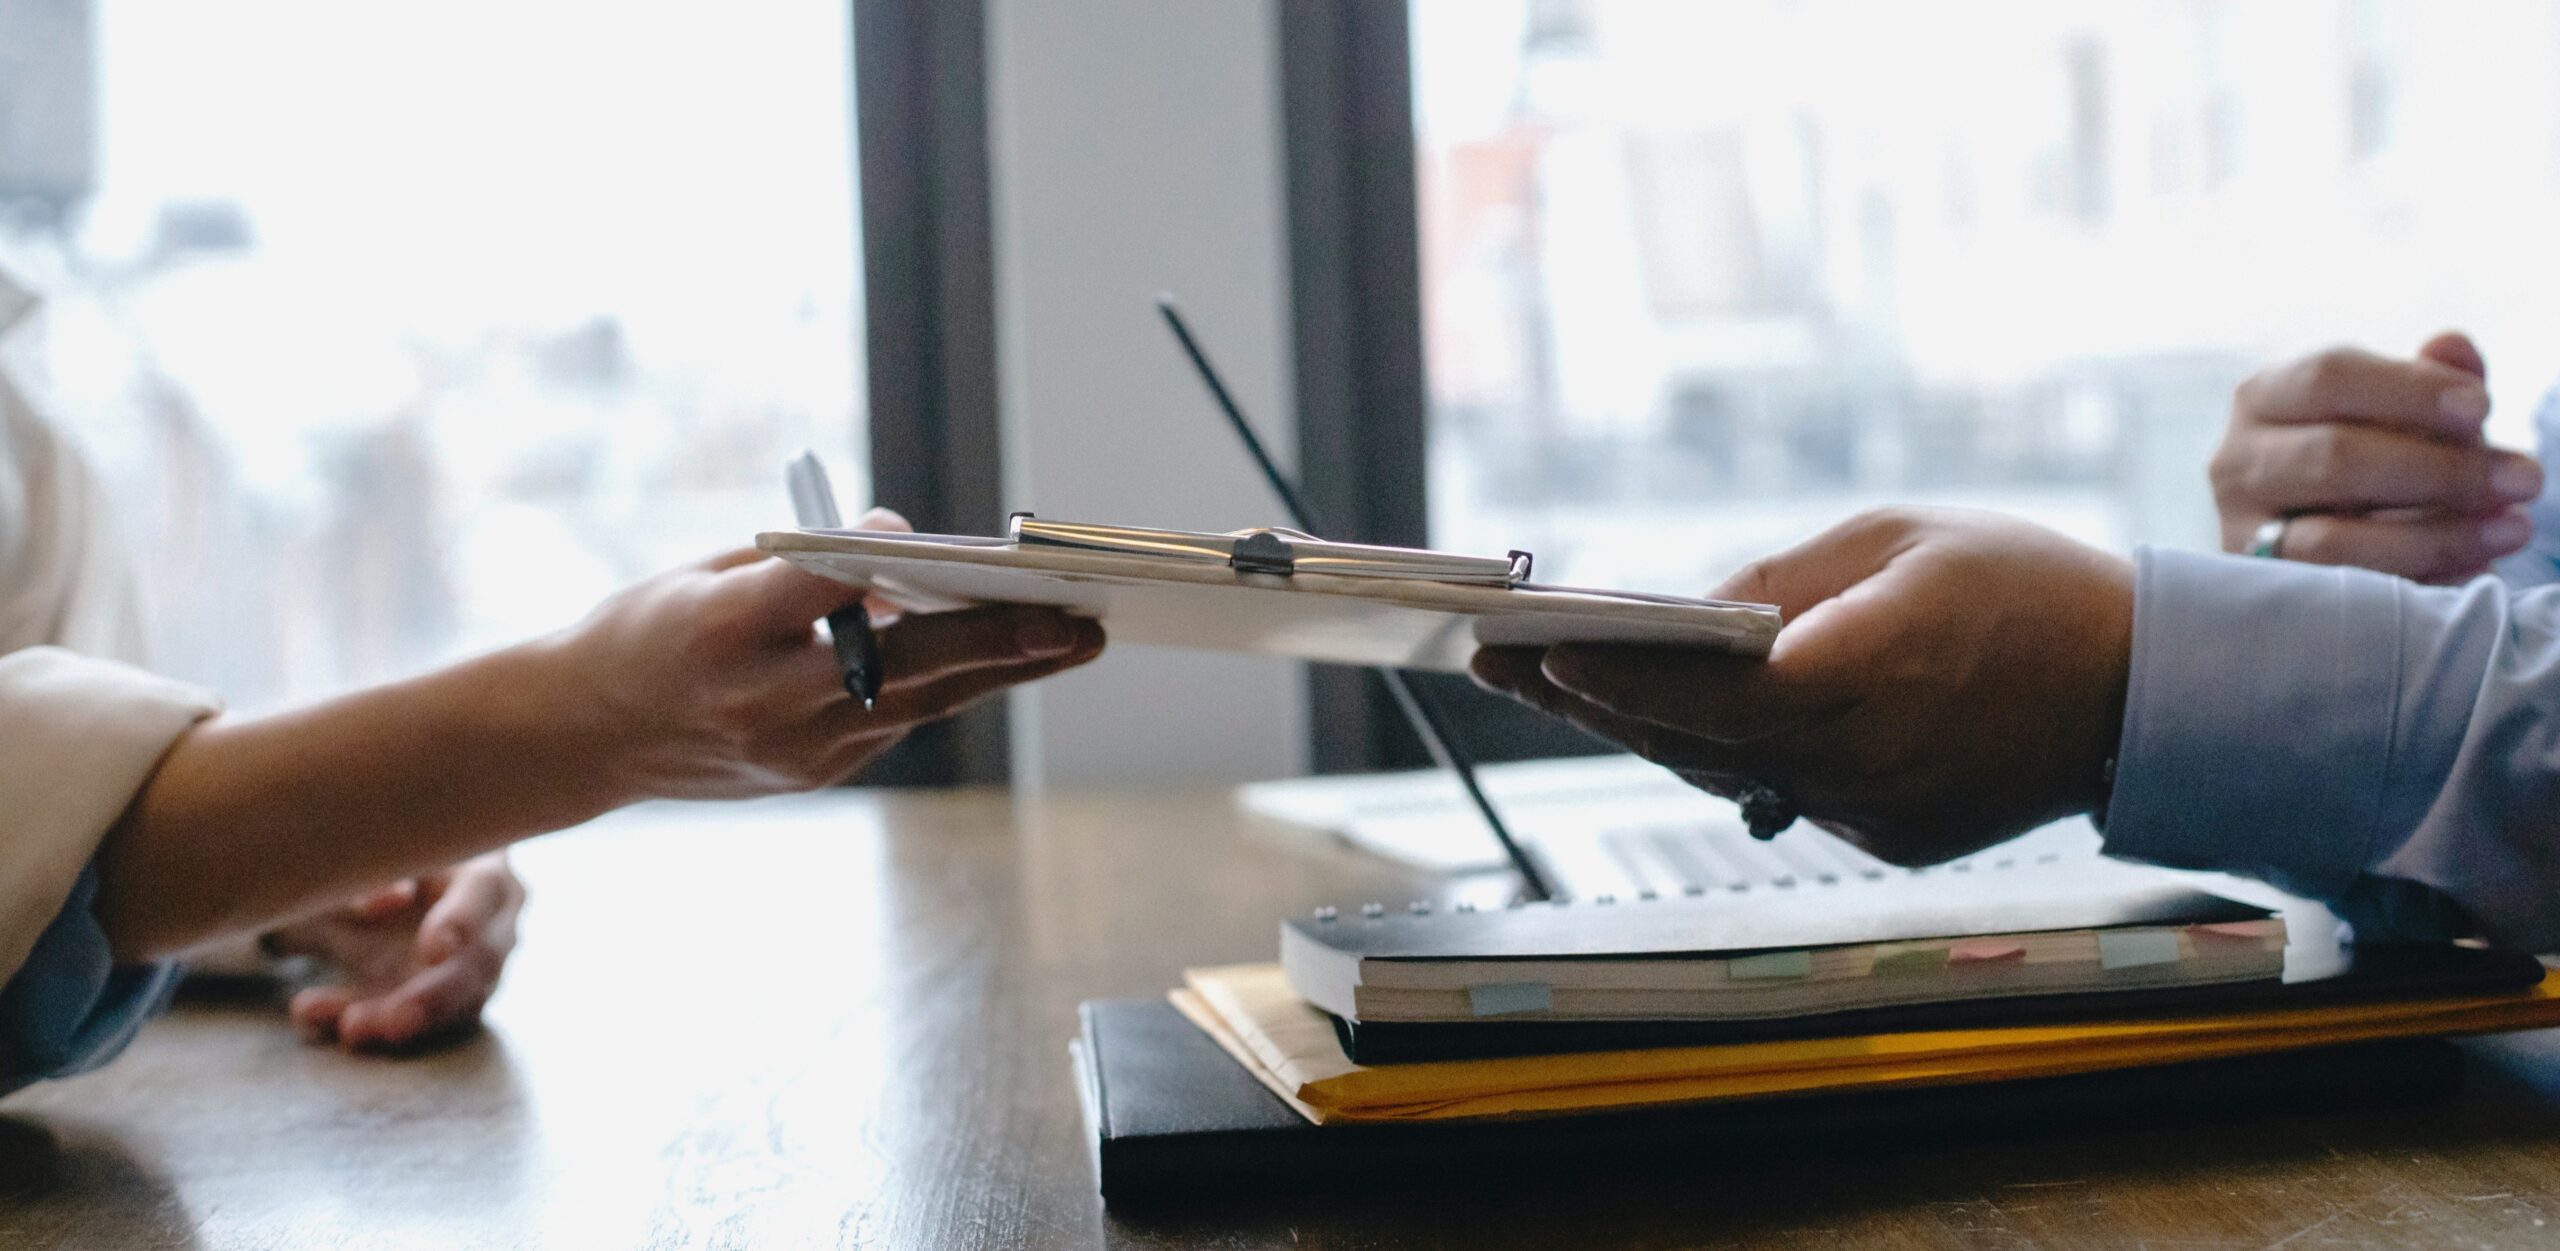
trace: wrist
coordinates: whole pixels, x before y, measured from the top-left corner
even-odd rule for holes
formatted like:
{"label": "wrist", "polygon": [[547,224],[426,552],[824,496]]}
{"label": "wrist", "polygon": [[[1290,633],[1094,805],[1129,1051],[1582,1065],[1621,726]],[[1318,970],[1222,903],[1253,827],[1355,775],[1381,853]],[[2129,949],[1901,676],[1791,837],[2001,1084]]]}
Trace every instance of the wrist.
{"label": "wrist", "polygon": [[2393,760],[2402,624],[2401,583],[2368,572],[2153,548],[2140,557],[2135,648],[2118,752],[2119,771],[2105,830],[2109,854],[2168,866],[2239,873],[2309,898],[2340,898],[2361,872],[2387,776],[2403,766]]}
{"label": "wrist", "polygon": [[466,717],[478,737],[513,757],[526,774],[544,779],[559,808],[540,823],[546,829],[566,827],[653,795],[631,759],[634,740],[609,699],[589,680],[575,634],[563,633],[530,640],[468,661],[455,672],[467,680]]}
{"label": "wrist", "polygon": [[2130,559],[2106,554],[2094,601],[2098,611],[2092,631],[2094,660],[2081,706],[2091,710],[2081,760],[2078,811],[2103,820],[2114,789],[2130,687],[2135,626],[2135,567]]}

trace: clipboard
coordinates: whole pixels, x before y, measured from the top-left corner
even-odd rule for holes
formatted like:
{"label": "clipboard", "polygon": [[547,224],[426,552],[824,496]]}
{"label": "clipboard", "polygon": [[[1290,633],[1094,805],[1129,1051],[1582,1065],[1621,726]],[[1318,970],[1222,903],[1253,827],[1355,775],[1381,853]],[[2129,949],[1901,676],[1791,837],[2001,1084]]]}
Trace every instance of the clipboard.
{"label": "clipboard", "polygon": [[913,611],[938,611],[991,602],[1050,605],[1102,621],[1113,641],[1286,657],[1341,664],[1463,673],[1478,646],[1600,643],[1705,647],[1745,656],[1766,656],[1782,621],[1775,606],[1538,584],[1527,552],[1482,556],[1326,541],[1282,527],[1211,533],[1054,521],[1015,513],[1003,538],[834,529],[762,532],[757,546],[812,572],[874,590]]}

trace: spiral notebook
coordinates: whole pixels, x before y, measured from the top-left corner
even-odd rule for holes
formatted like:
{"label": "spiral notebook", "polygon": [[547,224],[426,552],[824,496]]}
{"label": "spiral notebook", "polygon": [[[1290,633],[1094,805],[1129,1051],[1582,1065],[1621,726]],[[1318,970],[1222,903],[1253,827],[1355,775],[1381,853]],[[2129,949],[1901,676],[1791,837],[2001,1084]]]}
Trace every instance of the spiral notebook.
{"label": "spiral notebook", "polygon": [[1767,1020],[1961,1000],[2065,995],[2280,980],[2287,932],[2279,913],[2197,889],[2171,874],[2105,859],[2054,859],[1973,861],[1963,871],[1914,869],[1857,877],[1741,883],[1705,895],[1612,902],[1519,903],[1502,908],[1327,909],[1283,923],[1281,962],[1296,993],[1329,1013],[1356,1022]]}

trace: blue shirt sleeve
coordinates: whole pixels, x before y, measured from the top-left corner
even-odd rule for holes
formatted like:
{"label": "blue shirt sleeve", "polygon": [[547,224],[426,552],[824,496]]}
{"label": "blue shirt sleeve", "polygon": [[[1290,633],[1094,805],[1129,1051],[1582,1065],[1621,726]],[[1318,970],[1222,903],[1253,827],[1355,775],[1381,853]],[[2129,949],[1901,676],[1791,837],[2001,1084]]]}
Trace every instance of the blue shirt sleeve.
{"label": "blue shirt sleeve", "polygon": [[2520,591],[2489,577],[2458,588],[2428,588],[2368,571],[2148,549],[2137,554],[2133,658],[2115,789],[2104,822],[2109,853],[2166,865],[2242,872],[2330,905],[2369,939],[2434,939],[2474,930],[2528,951],[2560,951],[2560,585]]}
{"label": "blue shirt sleeve", "polygon": [[2536,456],[2546,468],[2545,485],[2539,497],[2528,506],[2527,511],[2534,535],[2526,548],[2503,559],[2494,566],[2495,574],[2518,589],[2560,582],[2560,385],[2544,393],[2534,413]]}
{"label": "blue shirt sleeve", "polygon": [[0,991],[0,1094],[37,1081],[89,1071],[115,1057],[166,1003],[179,977],[174,964],[120,965],[113,962],[106,934],[93,913],[97,883],[94,864],[82,873],[63,907],[40,937],[25,963]]}

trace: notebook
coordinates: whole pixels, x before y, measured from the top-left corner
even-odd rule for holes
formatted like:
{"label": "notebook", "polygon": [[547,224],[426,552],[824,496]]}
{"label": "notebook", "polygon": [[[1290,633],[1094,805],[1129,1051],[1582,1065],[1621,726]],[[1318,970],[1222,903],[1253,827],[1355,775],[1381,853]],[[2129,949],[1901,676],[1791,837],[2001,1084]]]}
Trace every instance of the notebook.
{"label": "notebook", "polygon": [[1779,612],[1770,606],[1520,583],[1495,585],[1322,572],[1314,565],[1283,575],[1188,558],[1038,545],[986,537],[798,529],[759,534],[759,547],[820,575],[867,587],[923,612],[980,603],[1046,604],[1101,620],[1115,641],[1290,657],[1343,664],[1463,672],[1478,645],[1543,645],[1568,642],[1676,644],[1765,656],[1779,628]]}
{"label": "notebook", "polygon": [[1347,1058],[1364,1065],[1672,1047],[1925,1030],[1947,1030],[2063,1022],[2519,993],[2543,980],[2543,965],[2526,953],[2455,945],[2349,946],[2333,953],[2303,952],[2296,934],[2296,951],[2289,951],[2286,980],[2157,987],[2108,993],[1968,999],[1760,1020],[1682,1021],[1583,1021],[1483,1019],[1460,1022],[1363,1022],[1328,1016]]}
{"label": "notebook", "polygon": [[1545,1116],[1705,1102],[1743,1101],[1915,1086],[1989,1083],[2405,1037],[2431,1037],[2560,1026],[2560,973],[2520,992],[2419,1000],[2264,1009],[2154,1018],[1819,1037],[1784,1041],[1372,1066],[1353,1063],[1342,1051],[1324,1014],[1294,995],[1272,965],[1193,969],[1171,997],[1176,1007],[1285,1102],[1315,1123],[1435,1121]]}
{"label": "notebook", "polygon": [[1299,995],[1326,1011],[1357,1022],[1766,1020],[1948,1001],[2097,993],[2279,979],[2283,972],[2284,922],[2274,911],[2202,891],[2161,871],[2113,861],[2052,858],[1974,862],[1957,870],[1905,869],[1864,877],[1771,882],[1673,898],[1516,903],[1504,908],[1325,909],[1282,925],[1281,963]]}
{"label": "notebook", "polygon": [[2226,1120],[2248,1115],[2385,1106],[2444,1096],[2460,1085],[2462,1053],[2438,1039],[2403,1040],[1983,1086],[1919,1088],[1745,1103],[1697,1105],[1549,1119],[1314,1125],[1261,1083],[1165,1000],[1087,1001],[1070,1051],[1091,1159],[1102,1195],[1113,1205],[1223,1205],[1251,1192],[1310,1191],[1329,1195],[1372,1187],[1408,1193],[1416,1186],[1501,1186],[1657,1170],[1666,1178],[1800,1157],[1830,1169],[1843,1157],[1937,1150],[1971,1141]]}

